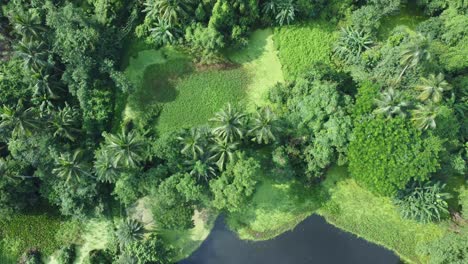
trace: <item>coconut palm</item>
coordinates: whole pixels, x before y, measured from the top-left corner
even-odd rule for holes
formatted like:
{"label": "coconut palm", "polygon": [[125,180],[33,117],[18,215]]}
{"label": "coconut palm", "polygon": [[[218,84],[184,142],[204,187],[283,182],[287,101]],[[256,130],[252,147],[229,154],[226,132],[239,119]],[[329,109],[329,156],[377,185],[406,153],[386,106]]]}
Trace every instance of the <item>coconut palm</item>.
{"label": "coconut palm", "polygon": [[171,25],[177,25],[180,23],[181,19],[188,16],[188,14],[192,7],[191,6],[192,0],[148,0],[144,3],[145,7],[144,12],[147,12],[147,16],[154,18],[160,18],[166,21]]}
{"label": "coconut palm", "polygon": [[434,104],[427,104],[425,105],[418,105],[416,109],[412,111],[412,119],[418,129],[423,130],[427,130],[428,128],[432,128],[432,129],[436,127],[436,123],[435,120],[438,114],[439,108]]}
{"label": "coconut palm", "polygon": [[9,107],[5,105],[0,109],[0,130],[11,130],[12,137],[17,137],[21,136],[30,135],[33,130],[37,129],[39,125],[39,121],[35,111],[33,108],[24,109],[21,101],[14,107]]}
{"label": "coconut palm", "polygon": [[338,56],[341,59],[347,62],[352,62],[353,59],[360,56],[365,50],[369,49],[373,42],[370,38],[370,36],[362,31],[357,30],[351,27],[341,28],[341,35],[334,49],[334,54]]}
{"label": "coconut palm", "polygon": [[72,155],[69,153],[61,153],[60,156],[55,159],[55,168],[51,171],[59,177],[64,179],[67,183],[71,181],[79,182],[83,177],[91,176],[88,169],[88,165],[83,161],[83,152],[80,150],[76,150]]}
{"label": "coconut palm", "polygon": [[406,47],[402,52],[400,61],[401,65],[404,65],[404,68],[400,74],[398,80],[399,81],[407,69],[415,67],[425,60],[430,60],[431,56],[429,52],[429,43],[426,37],[425,38],[422,34],[418,34],[417,39]]}
{"label": "coconut palm", "polygon": [[245,124],[244,120],[245,118],[245,114],[240,112],[229,104],[228,104],[226,108],[215,114],[214,118],[210,119],[210,121],[214,122],[217,126],[212,130],[213,134],[218,137],[225,141],[233,142],[237,139],[243,138],[244,134],[244,128]]}
{"label": "coconut palm", "polygon": [[390,118],[396,116],[400,116],[405,117],[406,115],[405,109],[410,105],[403,100],[401,93],[390,87],[385,91],[381,93],[380,98],[374,100],[377,108],[373,112],[377,114],[382,114]]}
{"label": "coconut palm", "polygon": [[112,159],[112,158],[106,150],[102,148],[96,151],[94,166],[95,173],[99,181],[104,182],[114,183],[117,179],[120,173],[120,168],[115,165]]}
{"label": "coconut palm", "polygon": [[189,160],[185,163],[188,165],[188,170],[190,175],[195,177],[199,180],[203,180],[207,181],[211,178],[216,176],[216,172],[215,165],[208,155],[203,156],[193,160]]}
{"label": "coconut palm", "polygon": [[234,157],[234,153],[237,149],[239,144],[234,142],[230,142],[218,139],[216,139],[215,143],[212,147],[211,150],[212,156],[210,157],[212,160],[216,160],[216,164],[220,170],[224,169],[227,163],[233,161]]}
{"label": "coconut palm", "polygon": [[108,152],[112,156],[115,167],[122,166],[128,168],[134,168],[138,166],[145,158],[146,150],[146,145],[142,137],[134,131],[127,132],[123,129],[122,132],[118,134],[112,134],[104,132],[103,135],[105,139],[104,147]]}
{"label": "coconut palm", "polygon": [[421,78],[422,85],[416,86],[416,90],[421,91],[421,93],[418,97],[419,100],[424,101],[430,100],[434,103],[437,103],[441,101],[444,92],[450,90],[451,88],[450,84],[444,80],[444,76],[441,72],[437,76],[434,74],[430,74],[428,78]]}
{"label": "coconut palm", "polygon": [[119,243],[123,248],[129,244],[135,241],[137,241],[143,239],[144,231],[143,225],[141,223],[134,219],[129,219],[129,218],[123,221],[122,221],[118,228],[116,232],[116,236]]}
{"label": "coconut palm", "polygon": [[252,128],[248,131],[248,135],[252,136],[252,141],[256,141],[259,144],[263,144],[261,143],[268,144],[276,140],[274,133],[278,128],[276,115],[272,111],[270,107],[265,107],[257,110],[253,119]]}
{"label": "coconut palm", "polygon": [[79,124],[78,123],[78,114],[77,116],[78,109],[75,107],[70,107],[67,102],[64,107],[53,113],[49,121],[49,126],[53,131],[53,137],[60,137],[69,139],[71,141],[75,141],[76,135],[80,130],[77,128]]}
{"label": "coconut palm", "polygon": [[153,27],[150,30],[150,35],[154,40],[157,45],[161,45],[161,46],[175,43],[177,32],[178,34],[178,30],[173,27],[169,22],[163,19],[157,18],[157,22],[155,22]]}
{"label": "coconut palm", "polygon": [[23,60],[24,67],[28,70],[35,72],[39,72],[42,68],[48,66],[47,57],[47,51],[43,42],[32,41],[21,41],[17,44],[16,49],[16,55]]}
{"label": "coconut palm", "polygon": [[275,19],[277,23],[281,26],[285,24],[289,24],[295,20],[295,14],[296,8],[292,0],[285,0],[280,2],[277,6],[278,13],[277,11],[275,18]]}
{"label": "coconut palm", "polygon": [[23,39],[39,38],[41,32],[42,32],[46,29],[41,25],[41,20],[38,12],[34,9],[30,9],[25,12],[20,12],[14,13],[11,17],[12,22],[14,31],[23,37]]}
{"label": "coconut palm", "polygon": [[204,139],[200,130],[196,128],[191,128],[193,129],[190,129],[189,133],[183,137],[178,137],[178,138],[183,144],[183,148],[180,152],[186,155],[192,155],[193,159],[197,159],[196,158],[204,153],[203,147]]}
{"label": "coconut palm", "polygon": [[33,95],[37,97],[41,97],[44,96],[51,99],[57,99],[58,96],[57,96],[52,87],[49,79],[50,75],[44,75],[38,74],[34,76],[33,83],[32,87]]}

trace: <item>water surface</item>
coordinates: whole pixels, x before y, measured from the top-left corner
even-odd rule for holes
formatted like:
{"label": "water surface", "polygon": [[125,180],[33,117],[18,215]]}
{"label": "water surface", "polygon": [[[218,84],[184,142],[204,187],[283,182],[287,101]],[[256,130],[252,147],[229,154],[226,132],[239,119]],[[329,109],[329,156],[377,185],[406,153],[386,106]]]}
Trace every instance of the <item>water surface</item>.
{"label": "water surface", "polygon": [[222,217],[218,218],[212,231],[208,237],[197,250],[188,258],[178,264],[315,264],[396,264],[401,263],[396,255],[387,249],[358,238],[354,235],[343,231],[329,224],[321,216],[313,215],[297,226],[294,230],[285,233],[271,240],[258,242],[244,241],[239,239],[232,231],[228,230]]}

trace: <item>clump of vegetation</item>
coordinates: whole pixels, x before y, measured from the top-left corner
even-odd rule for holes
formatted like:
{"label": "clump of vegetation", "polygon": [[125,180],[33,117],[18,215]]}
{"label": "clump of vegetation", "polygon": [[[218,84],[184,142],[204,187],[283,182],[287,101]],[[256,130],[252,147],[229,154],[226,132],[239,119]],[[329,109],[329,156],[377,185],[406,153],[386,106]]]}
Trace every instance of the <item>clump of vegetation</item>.
{"label": "clump of vegetation", "polygon": [[401,192],[395,202],[404,218],[414,219],[421,222],[426,223],[434,221],[440,221],[449,215],[447,199],[450,199],[450,194],[443,192],[445,186],[438,182],[434,184],[429,183],[421,184],[414,184],[409,188]]}
{"label": "clump of vegetation", "polygon": [[76,256],[76,245],[72,244],[61,247],[58,257],[57,259],[60,264],[73,264],[75,260]]}

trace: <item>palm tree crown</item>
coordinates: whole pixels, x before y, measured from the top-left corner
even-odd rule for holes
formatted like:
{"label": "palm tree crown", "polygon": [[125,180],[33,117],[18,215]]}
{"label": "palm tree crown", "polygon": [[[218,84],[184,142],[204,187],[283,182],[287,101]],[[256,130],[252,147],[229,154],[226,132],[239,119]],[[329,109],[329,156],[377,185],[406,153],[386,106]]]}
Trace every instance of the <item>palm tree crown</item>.
{"label": "palm tree crown", "polygon": [[188,155],[188,154],[192,155],[193,159],[197,159],[196,158],[204,153],[203,147],[203,143],[204,139],[203,140],[202,134],[199,129],[195,128],[191,128],[193,129],[190,129],[189,133],[183,137],[178,137],[178,141],[179,139],[183,144],[183,149],[180,151],[184,154]]}
{"label": "palm tree crown", "polygon": [[421,78],[422,84],[417,86],[416,85],[416,90],[421,91],[420,95],[418,97],[421,101],[425,101],[430,100],[435,103],[437,103],[441,101],[444,92],[450,90],[451,88],[450,84],[444,79],[444,75],[440,72],[438,75],[430,74],[428,78]]}
{"label": "palm tree crown", "polygon": [[116,232],[116,236],[121,246],[125,247],[127,245],[135,241],[141,240],[143,238],[144,230],[143,226],[141,223],[134,219],[127,219],[121,223]]}
{"label": "palm tree crown", "polygon": [[403,101],[402,97],[400,92],[390,87],[385,91],[381,95],[379,99],[374,99],[377,107],[374,113],[378,114],[382,114],[388,117],[393,117],[398,115],[403,117],[406,116],[405,110],[409,105],[407,102]]}
{"label": "palm tree crown", "polygon": [[431,58],[431,54],[429,52],[429,43],[426,37],[421,34],[417,34],[417,40],[408,45],[401,53],[401,59],[400,63],[405,66],[398,79],[399,81],[407,69],[415,67],[425,60],[429,60]]}
{"label": "palm tree crown", "polygon": [[5,129],[11,129],[13,137],[17,137],[21,136],[30,135],[31,131],[38,128],[39,122],[37,118],[36,113],[33,108],[24,109],[20,101],[15,108],[9,107],[5,105],[0,109],[0,130]]}
{"label": "palm tree crown", "polygon": [[225,141],[233,142],[237,139],[243,138],[244,134],[244,128],[245,124],[244,120],[245,118],[245,114],[232,107],[229,103],[226,108],[215,114],[215,118],[209,119],[217,125],[212,131],[214,135],[220,138]]}
{"label": "palm tree crown", "polygon": [[225,140],[216,139],[215,143],[211,149],[212,154],[211,159],[216,160],[216,164],[220,170],[223,170],[228,162],[231,162],[234,158],[234,152],[237,150],[239,143],[224,141]]}
{"label": "palm tree crown", "polygon": [[436,105],[431,103],[432,104],[422,105],[418,105],[417,109],[413,110],[412,113],[412,119],[418,129],[422,130],[426,130],[430,128],[434,129],[436,127],[436,123],[435,120],[438,114],[439,109]]}
{"label": "palm tree crown", "polygon": [[51,171],[59,177],[65,179],[67,183],[71,180],[79,182],[81,178],[85,176],[89,176],[88,168],[87,164],[82,161],[82,150],[76,150],[71,156],[70,153],[63,153],[58,157],[56,158],[55,163],[55,168]]}
{"label": "palm tree crown", "polygon": [[252,127],[248,132],[249,135],[252,136],[252,141],[256,141],[259,144],[268,144],[271,142],[276,140],[274,133],[278,129],[277,122],[277,117],[273,112],[270,107],[265,107],[257,110],[253,119],[253,123]]}
{"label": "palm tree crown", "polygon": [[145,152],[146,145],[143,139],[134,131],[127,132],[123,130],[121,133],[117,134],[102,133],[105,139],[105,148],[108,152],[114,159],[114,163],[116,167],[120,165],[127,168],[134,168],[138,166],[145,158]]}
{"label": "palm tree crown", "polygon": [[355,57],[359,57],[365,50],[369,49],[373,42],[368,34],[350,27],[346,28],[341,28],[341,36],[338,41],[334,49],[334,52],[338,57],[347,62],[351,62]]}

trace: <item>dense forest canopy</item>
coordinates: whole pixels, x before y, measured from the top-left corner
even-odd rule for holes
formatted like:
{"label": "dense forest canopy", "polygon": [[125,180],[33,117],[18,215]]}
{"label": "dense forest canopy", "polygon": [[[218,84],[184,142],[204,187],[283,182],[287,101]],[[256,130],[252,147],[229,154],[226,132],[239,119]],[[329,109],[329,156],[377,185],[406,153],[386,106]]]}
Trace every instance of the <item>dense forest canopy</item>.
{"label": "dense forest canopy", "polygon": [[[403,221],[416,221],[422,226],[439,225],[444,234],[416,246],[414,259],[399,252],[405,260],[424,263],[465,263],[468,258],[466,163],[468,156],[468,2],[461,0],[120,0],[1,0],[0,21],[0,225],[12,227],[18,216],[35,210],[58,215],[62,226],[57,244],[45,250],[32,242],[14,246],[8,228],[0,229],[0,251],[22,263],[40,263],[55,251],[59,263],[73,263],[81,242],[79,223],[104,216],[112,222],[112,242],[104,249],[90,251],[85,258],[86,263],[174,263],[182,250],[167,239],[163,230],[183,231],[194,228],[200,212],[238,216],[247,210],[263,183],[276,179],[303,188],[295,194],[325,205],[334,191],[327,187],[329,168],[345,165],[352,181],[379,199],[388,199]],[[269,88],[261,102],[254,102],[252,107],[241,100],[229,102],[199,125],[181,125],[178,130],[164,131],[158,129],[168,102],[160,100],[133,115],[125,115],[125,104],[137,105],[132,96],[150,97],[125,69],[136,55],[131,53],[135,45],[144,50],[157,50],[166,64],[151,63],[157,73],[154,82],[162,89],[191,74],[200,74],[186,82],[228,71],[236,80],[252,76],[229,54],[234,50],[248,49],[253,31],[271,27],[286,79]],[[305,57],[294,44],[327,30],[330,48],[311,42],[313,49]],[[398,24],[392,28],[390,20],[406,10],[417,11],[422,19],[413,25]],[[151,228],[129,212],[149,200],[148,213],[156,227]],[[218,100],[217,95],[203,99],[202,105]],[[229,80],[220,76],[217,84],[230,85]],[[233,228],[249,224],[231,220]],[[314,24],[327,26],[300,31]],[[249,80],[235,83],[243,89]]]}

